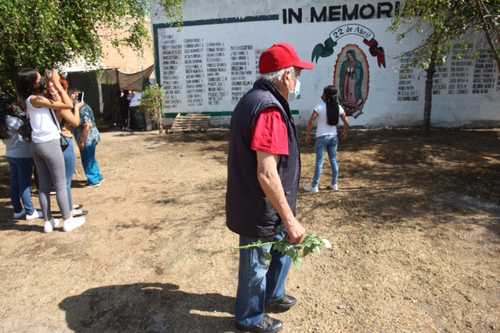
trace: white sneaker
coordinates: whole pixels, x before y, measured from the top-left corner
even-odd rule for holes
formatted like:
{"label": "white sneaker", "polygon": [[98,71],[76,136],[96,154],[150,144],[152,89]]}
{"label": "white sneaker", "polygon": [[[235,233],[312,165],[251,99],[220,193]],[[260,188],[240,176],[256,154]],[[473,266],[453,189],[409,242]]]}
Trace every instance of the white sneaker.
{"label": "white sneaker", "polygon": [[25,217],[26,213],[25,209],[23,208],[21,212],[17,213],[15,213],[13,214],[13,218],[17,220],[21,219]]}
{"label": "white sneaker", "polygon": [[72,217],[64,221],[64,224],[63,229],[65,232],[69,232],[78,228],[82,226],[86,221],[84,217]]}
{"label": "white sneaker", "polygon": [[81,209],[73,209],[71,213],[73,215],[71,216],[83,215],[83,210]]}
{"label": "white sneaker", "polygon": [[32,220],[39,219],[43,218],[43,214],[37,210],[35,209],[33,213],[31,214],[26,214],[26,220]]}
{"label": "white sneaker", "polygon": [[305,185],[304,188],[304,189],[306,192],[317,193],[319,192],[319,190],[318,186],[312,187],[314,186],[309,185]]}
{"label": "white sneaker", "polygon": [[54,229],[55,228],[59,226],[59,220],[57,219],[52,218],[51,220],[47,221],[44,222],[44,231],[45,233],[49,233],[53,231]]}
{"label": "white sneaker", "polygon": [[327,188],[328,190],[339,191],[339,189],[338,184],[335,184],[331,185],[331,184],[327,186]]}

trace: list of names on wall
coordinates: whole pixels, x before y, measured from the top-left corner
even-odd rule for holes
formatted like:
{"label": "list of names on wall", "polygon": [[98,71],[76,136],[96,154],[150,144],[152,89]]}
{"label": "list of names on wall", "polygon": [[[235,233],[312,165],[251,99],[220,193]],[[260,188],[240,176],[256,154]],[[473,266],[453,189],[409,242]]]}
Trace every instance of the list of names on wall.
{"label": "list of names on wall", "polygon": [[464,52],[463,45],[457,44],[453,47],[451,56],[450,67],[448,90],[448,94],[468,94],[470,91],[470,79],[471,67],[473,63],[472,58],[471,52]]}
{"label": "list of names on wall", "polygon": [[415,69],[412,63],[414,58],[410,55],[406,54],[400,57],[400,63],[399,77],[398,88],[398,101],[418,101],[419,98],[418,91],[415,87],[413,80],[415,76]]}
{"label": "list of names on wall", "polygon": [[[436,66],[433,81],[433,95],[440,95],[489,94],[500,90],[500,77],[497,72],[496,65],[491,51],[480,43],[475,47],[476,53],[475,55],[471,44],[464,48],[463,44],[455,44],[452,49],[445,63]],[[415,89],[416,83],[414,79],[416,73],[412,70],[411,61],[411,56],[401,56],[401,65],[399,75],[398,100],[405,101],[418,100],[418,94]]]}
{"label": "list of names on wall", "polygon": [[206,44],[207,59],[206,63],[207,71],[207,75],[208,101],[208,105],[217,105],[221,103],[226,96],[227,69],[226,58],[226,51],[224,43],[220,42],[210,42]]}
{"label": "list of names on wall", "polygon": [[182,93],[183,85],[179,75],[179,66],[182,60],[182,44],[178,43],[173,35],[162,35],[163,39],[161,55],[162,69],[161,76],[162,80],[161,83],[166,93],[165,96],[165,108],[174,108],[181,104],[183,96],[183,91]]}
{"label": "list of names on wall", "polygon": [[252,86],[255,79],[254,62],[253,56],[254,54],[253,49],[254,51],[253,45],[240,45],[238,46],[231,46],[231,96],[231,100],[233,104],[236,104],[239,100]]}
{"label": "list of names on wall", "polygon": [[448,66],[445,64],[436,67],[433,79],[433,94],[436,95],[441,95],[446,93],[447,92],[448,82]]}
{"label": "list of names on wall", "polygon": [[184,40],[184,56],[185,70],[186,90],[187,106],[203,106],[205,90],[205,72],[203,64],[204,41],[200,38],[189,38]]}
{"label": "list of names on wall", "polygon": [[473,78],[472,93],[475,94],[486,94],[494,91],[495,75],[495,64],[493,59],[491,50],[487,49],[480,49],[479,52],[478,57],[475,62]]}
{"label": "list of names on wall", "polygon": [[260,57],[262,53],[265,50],[261,49],[257,49],[256,47],[255,51],[255,55],[256,69],[256,75],[258,76],[260,73],[259,65]]}

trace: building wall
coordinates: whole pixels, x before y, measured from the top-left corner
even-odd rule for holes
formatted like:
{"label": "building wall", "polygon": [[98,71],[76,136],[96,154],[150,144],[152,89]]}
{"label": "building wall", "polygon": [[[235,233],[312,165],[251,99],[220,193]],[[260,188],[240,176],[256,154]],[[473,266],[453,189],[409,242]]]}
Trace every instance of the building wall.
{"label": "building wall", "polygon": [[[151,39],[145,43],[143,49],[139,52],[129,47],[122,46],[117,49],[111,43],[111,38],[107,38],[111,35],[116,36],[120,36],[121,32],[119,31],[106,31],[101,31],[103,47],[103,56],[101,62],[102,68],[116,68],[125,73],[133,73],[141,71],[149,67],[154,63],[153,44],[152,39]],[[149,22],[147,27],[150,27]]]}
{"label": "building wall", "polygon": [[[304,71],[301,77],[302,97],[291,104],[301,122],[307,121],[312,109],[319,101],[324,86],[335,83],[342,91],[346,108],[359,115],[351,124],[365,126],[408,126],[420,124],[423,116],[425,73],[408,65],[410,60],[403,54],[419,45],[423,36],[415,33],[399,44],[394,33],[387,30],[391,23],[391,18],[401,5],[401,1],[282,1],[260,0],[249,2],[230,0],[186,0],[184,7],[184,26],[181,30],[170,25],[159,6],[153,7],[152,14],[155,48],[157,78],[167,92],[166,113],[173,114],[180,112],[210,112],[215,115],[229,115],[237,101],[251,86],[258,74],[257,64],[260,52],[278,41],[293,44],[302,58],[318,61],[314,71]],[[439,68],[433,100],[433,124],[439,126],[490,125],[500,123],[500,76],[483,40],[477,35],[468,38],[481,56],[458,59],[452,53],[447,64]],[[347,61],[348,50],[356,57],[355,61]]]}
{"label": "building wall", "polygon": [[[125,36],[124,32],[118,30],[106,29],[100,29],[99,32],[102,44],[102,55],[97,64],[91,64],[82,59],[76,59],[72,62],[66,65],[62,66],[61,70],[66,72],[90,71],[99,69],[118,68],[121,72],[128,73],[135,73],[143,70],[151,66],[154,62],[154,58],[152,32],[151,33],[151,38],[145,42],[141,52],[136,51],[131,48],[126,46],[114,47],[111,42],[112,38]],[[151,28],[150,22],[146,22],[147,27]]]}

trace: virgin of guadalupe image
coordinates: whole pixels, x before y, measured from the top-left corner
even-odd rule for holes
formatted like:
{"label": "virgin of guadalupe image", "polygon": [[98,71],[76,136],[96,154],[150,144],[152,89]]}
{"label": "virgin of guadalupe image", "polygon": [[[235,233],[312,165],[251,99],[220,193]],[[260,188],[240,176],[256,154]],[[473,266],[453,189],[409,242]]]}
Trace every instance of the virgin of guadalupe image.
{"label": "virgin of guadalupe image", "polygon": [[360,114],[364,101],[362,93],[362,87],[364,75],[362,63],[356,58],[355,50],[348,50],[346,53],[346,58],[342,63],[340,67],[339,88],[340,93],[339,98],[347,114],[356,117]]}

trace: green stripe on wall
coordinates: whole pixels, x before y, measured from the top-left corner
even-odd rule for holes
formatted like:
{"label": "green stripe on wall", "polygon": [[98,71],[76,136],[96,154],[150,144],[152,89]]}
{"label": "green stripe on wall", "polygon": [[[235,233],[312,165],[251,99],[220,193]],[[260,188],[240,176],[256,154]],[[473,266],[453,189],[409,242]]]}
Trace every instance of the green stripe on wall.
{"label": "green stripe on wall", "polygon": [[[193,113],[211,116],[212,117],[229,117],[232,115],[232,111],[217,111],[213,112],[193,112]],[[175,118],[178,113],[177,113],[167,112],[169,113],[164,113],[164,117],[168,119],[170,119]],[[299,110],[291,110],[292,114],[292,115],[297,116],[299,115]],[[181,115],[187,115],[188,113],[181,112]]]}

